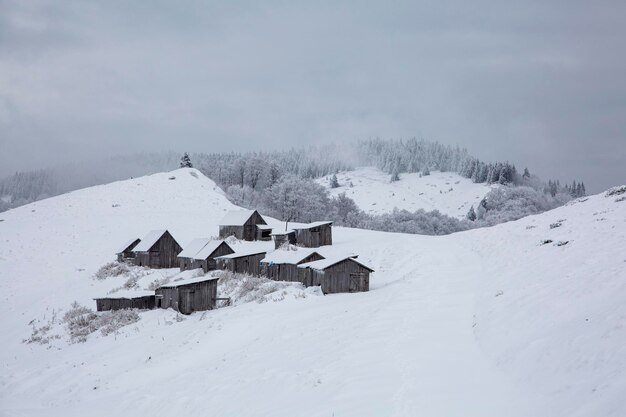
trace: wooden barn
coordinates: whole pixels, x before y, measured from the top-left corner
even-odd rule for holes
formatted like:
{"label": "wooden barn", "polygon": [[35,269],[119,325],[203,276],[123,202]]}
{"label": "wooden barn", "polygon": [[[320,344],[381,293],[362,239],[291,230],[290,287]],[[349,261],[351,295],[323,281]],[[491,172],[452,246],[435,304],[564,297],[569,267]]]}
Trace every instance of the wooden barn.
{"label": "wooden barn", "polygon": [[146,291],[128,291],[123,293],[110,294],[104,297],[99,298],[95,298],[97,311],[104,311],[126,309],[136,308],[139,309],[155,309],[155,296],[154,292]]}
{"label": "wooden barn", "polygon": [[257,229],[257,239],[255,240],[264,241],[268,241],[272,239],[272,232],[273,228],[271,226],[267,225],[258,224],[256,225]]}
{"label": "wooden barn", "polygon": [[258,251],[238,252],[216,258],[217,269],[221,270],[225,270],[238,273],[246,273],[251,275],[258,276],[261,274],[261,269],[260,262],[266,255],[266,251]]}
{"label": "wooden barn", "polygon": [[369,267],[358,261],[352,257],[342,257],[344,258],[325,259],[298,265],[299,281],[304,283],[307,286],[321,286],[323,294],[360,292],[369,291],[369,283],[370,273],[374,271]]}
{"label": "wooden barn", "polygon": [[137,238],[136,239],[132,239],[125,243],[116,253],[118,262],[133,261],[135,257],[135,252],[132,250],[140,243],[141,239]]}
{"label": "wooden barn", "polygon": [[324,257],[315,251],[310,249],[299,249],[297,250],[277,250],[269,254],[260,261],[261,267],[261,274],[272,280],[283,281],[288,281],[292,282],[299,281],[299,277],[297,265],[324,259]]}
{"label": "wooden barn", "polygon": [[180,246],[167,230],[153,230],[133,249],[136,254],[135,261],[135,265],[142,266],[153,268],[173,268],[179,266],[177,256],[183,250]]}
{"label": "wooden barn", "polygon": [[179,266],[181,271],[198,268],[197,266],[194,266],[194,256],[203,248],[209,243],[210,239],[208,238],[197,238],[192,240],[189,244],[184,247],[182,251],[178,255]]}
{"label": "wooden barn", "polygon": [[199,252],[194,255],[193,260],[193,268],[202,268],[206,274],[206,272],[217,269],[216,258],[222,256],[235,253],[235,251],[225,242],[221,240],[212,240],[207,243]]}
{"label": "wooden barn", "polygon": [[295,245],[296,243],[296,232],[293,230],[282,231],[284,232],[274,230],[271,235],[273,237],[275,249],[277,249],[286,244],[290,244]]}
{"label": "wooden barn", "polygon": [[298,226],[293,226],[292,228],[295,232],[295,238],[297,246],[308,247],[318,247],[328,245],[332,245],[332,221],[321,221]]}
{"label": "wooden barn", "polygon": [[228,212],[219,224],[219,238],[224,239],[230,236],[235,236],[237,239],[249,241],[259,240],[259,237],[266,236],[268,241],[270,238],[271,228],[268,232],[265,228],[267,224],[261,215],[255,210],[237,210]]}
{"label": "wooden barn", "polygon": [[156,290],[156,308],[171,308],[183,314],[190,314],[195,311],[202,311],[214,309],[216,305],[218,277],[207,277],[206,276],[191,279],[178,281],[163,285]]}

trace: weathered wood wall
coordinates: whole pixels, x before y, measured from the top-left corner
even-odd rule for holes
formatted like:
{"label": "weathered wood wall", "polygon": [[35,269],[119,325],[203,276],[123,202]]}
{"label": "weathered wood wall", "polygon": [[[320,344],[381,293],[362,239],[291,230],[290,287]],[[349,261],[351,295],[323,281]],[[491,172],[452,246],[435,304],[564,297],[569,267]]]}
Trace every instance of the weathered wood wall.
{"label": "weathered wood wall", "polygon": [[104,298],[96,299],[96,307],[97,311],[104,311],[135,308],[140,309],[155,309],[155,296],[149,295],[151,296],[146,296],[131,298]]}
{"label": "weathered wood wall", "polygon": [[305,247],[317,247],[327,245],[332,245],[332,224],[327,224],[307,229],[296,229],[295,234],[296,244]]}
{"label": "weathered wood wall", "polygon": [[179,261],[180,271],[184,271],[192,269],[200,268],[202,266],[195,266],[194,260],[193,258],[185,257],[178,257]]}
{"label": "weathered wood wall", "polygon": [[323,257],[317,253],[313,253],[296,264],[289,264],[285,263],[281,264],[271,264],[265,263],[261,264],[261,275],[263,275],[270,279],[278,281],[301,282],[306,285],[305,282],[301,281],[301,280],[297,265],[323,259]]}
{"label": "weathered wood wall", "polygon": [[357,263],[347,259],[339,263],[329,267],[322,271],[311,269],[309,281],[314,285],[320,285],[324,294],[354,292],[360,292],[369,291],[369,281],[370,271]]}
{"label": "weathered wood wall", "polygon": [[195,311],[202,311],[214,309],[216,305],[217,289],[217,279],[210,280],[173,287],[161,287],[156,290],[156,304],[158,308],[171,308],[183,314],[190,314]]}
{"label": "weathered wood wall", "polygon": [[260,261],[265,257],[265,253],[261,253],[259,254],[249,255],[236,258],[224,259],[217,259],[217,269],[225,270],[238,273],[245,273],[256,276],[261,276],[261,270]]}

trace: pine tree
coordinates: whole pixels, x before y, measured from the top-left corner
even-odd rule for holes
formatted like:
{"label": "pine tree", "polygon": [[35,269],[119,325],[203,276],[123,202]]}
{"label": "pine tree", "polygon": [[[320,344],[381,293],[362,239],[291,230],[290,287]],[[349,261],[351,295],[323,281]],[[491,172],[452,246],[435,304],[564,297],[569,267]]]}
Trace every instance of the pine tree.
{"label": "pine tree", "polygon": [[393,174],[392,175],[390,180],[391,182],[395,182],[400,180],[399,174],[397,170],[394,170]]}
{"label": "pine tree", "polygon": [[526,179],[526,180],[530,178],[530,174],[528,168],[525,168],[523,174],[523,178]]}
{"label": "pine tree", "polygon": [[185,152],[182,157],[180,163],[180,168],[192,168],[193,166],[191,162],[190,158],[187,152]]}
{"label": "pine tree", "polygon": [[427,176],[430,175],[430,171],[428,165],[426,165],[423,170],[422,173],[423,176]]}
{"label": "pine tree", "polygon": [[468,212],[466,216],[467,219],[473,222],[474,221],[476,220],[476,213],[473,206],[472,205]]}
{"label": "pine tree", "polygon": [[336,174],[333,174],[330,180],[330,187],[333,188],[337,188],[340,186],[337,178]]}

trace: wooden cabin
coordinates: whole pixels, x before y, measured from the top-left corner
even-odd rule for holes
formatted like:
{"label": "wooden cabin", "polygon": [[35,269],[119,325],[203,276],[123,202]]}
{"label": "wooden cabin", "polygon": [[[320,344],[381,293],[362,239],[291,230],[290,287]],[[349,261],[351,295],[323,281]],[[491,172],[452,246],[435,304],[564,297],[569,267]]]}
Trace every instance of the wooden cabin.
{"label": "wooden cabin", "polygon": [[219,224],[219,235],[220,239],[224,239],[230,236],[235,236],[237,239],[249,241],[259,240],[259,236],[266,236],[269,241],[271,231],[264,233],[261,231],[266,230],[257,226],[267,226],[267,224],[261,215],[255,210],[237,210],[228,212],[222,219]]}
{"label": "wooden cabin", "polygon": [[206,274],[206,272],[217,269],[216,258],[222,256],[235,253],[235,252],[226,242],[219,240],[212,240],[205,245],[193,258],[193,268],[202,268]]}
{"label": "wooden cabin", "polygon": [[260,262],[266,255],[266,251],[260,251],[245,252],[238,252],[222,256],[215,258],[216,262],[216,266],[218,270],[224,270],[239,273],[244,273],[256,276],[261,275],[261,269]]}
{"label": "wooden cabin", "polygon": [[308,286],[321,286],[323,294],[360,292],[369,291],[369,283],[370,273],[374,271],[369,267],[358,261],[352,257],[343,257],[345,258],[325,259],[298,265],[298,280]]}
{"label": "wooden cabin", "polygon": [[202,311],[214,309],[216,307],[217,289],[218,277],[207,277],[206,276],[191,279],[178,281],[163,285],[156,290],[156,308],[171,308],[183,314],[190,314],[195,311]]}
{"label": "wooden cabin", "polygon": [[209,243],[210,239],[208,238],[196,238],[183,248],[182,252],[179,253],[177,257],[179,262],[180,270],[181,271],[198,268],[197,266],[194,266],[194,256],[203,248]]}
{"label": "wooden cabin", "polygon": [[298,270],[297,265],[324,259],[324,257],[315,251],[308,249],[299,249],[297,250],[277,250],[269,254],[260,261],[261,269],[261,274],[272,280],[295,282],[299,281]]}
{"label": "wooden cabin", "polygon": [[273,237],[275,249],[279,249],[282,246],[287,244],[296,245],[296,232],[293,230],[289,230],[282,232],[274,230],[271,235]]}
{"label": "wooden cabin", "polygon": [[292,228],[295,232],[295,238],[297,246],[308,247],[318,247],[328,245],[332,245],[332,221],[321,221],[298,226],[293,226]]}
{"label": "wooden cabin", "polygon": [[134,249],[135,255],[135,265],[153,268],[173,268],[179,266],[177,255],[183,250],[170,233],[166,230],[157,230],[149,232]]}
{"label": "wooden cabin", "polygon": [[123,293],[110,294],[104,297],[99,298],[95,298],[97,311],[103,311],[138,308],[139,309],[155,309],[155,296],[154,292],[144,291],[128,291]]}
{"label": "wooden cabin", "polygon": [[135,257],[135,252],[132,250],[140,243],[141,239],[137,238],[130,240],[123,245],[116,253],[118,262],[123,262],[127,261],[132,262]]}

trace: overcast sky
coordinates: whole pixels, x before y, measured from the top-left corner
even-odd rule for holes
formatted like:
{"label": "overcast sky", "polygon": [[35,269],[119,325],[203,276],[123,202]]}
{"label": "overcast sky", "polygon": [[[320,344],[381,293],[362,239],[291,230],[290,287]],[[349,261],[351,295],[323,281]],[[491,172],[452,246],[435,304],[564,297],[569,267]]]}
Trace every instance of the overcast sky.
{"label": "overcast sky", "polygon": [[626,180],[626,1],[478,1],[342,2],[242,1],[226,2],[157,0],[147,1],[0,1],[0,176],[21,169],[41,167],[73,158],[148,150],[204,151],[257,150],[369,138],[423,138],[467,147],[469,152],[486,161],[508,160],[545,178],[582,179],[593,192]]}

